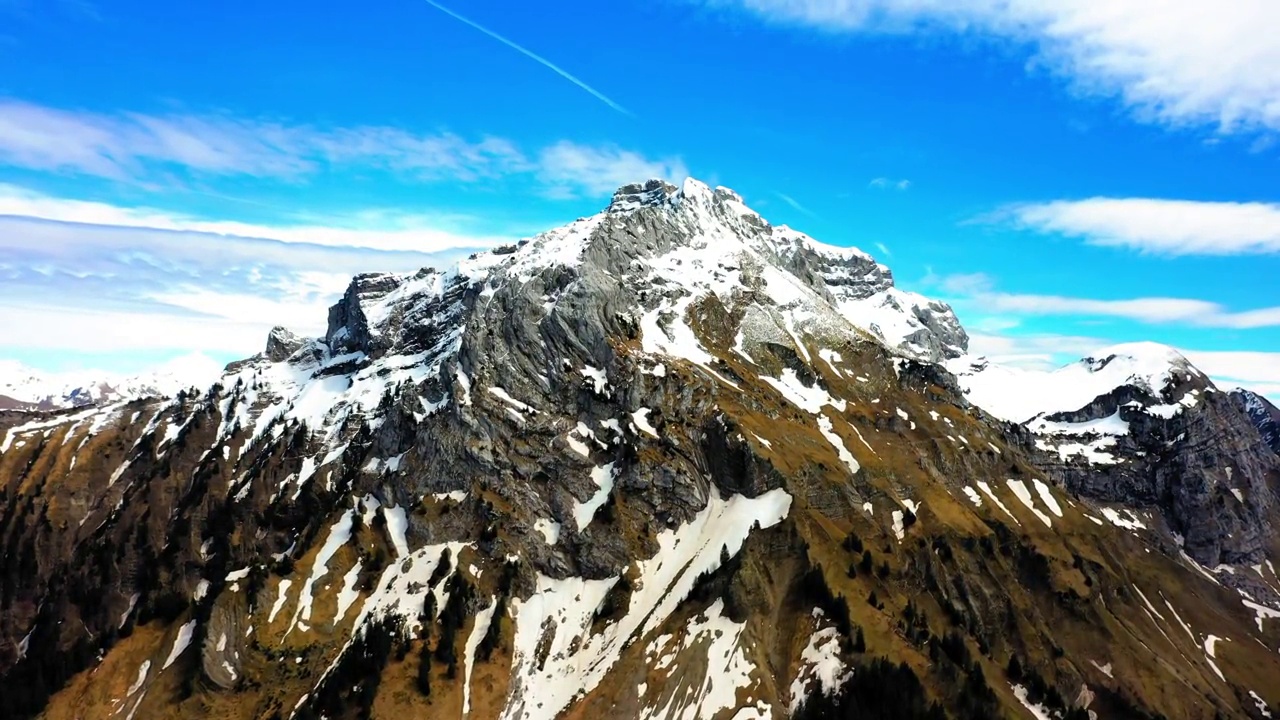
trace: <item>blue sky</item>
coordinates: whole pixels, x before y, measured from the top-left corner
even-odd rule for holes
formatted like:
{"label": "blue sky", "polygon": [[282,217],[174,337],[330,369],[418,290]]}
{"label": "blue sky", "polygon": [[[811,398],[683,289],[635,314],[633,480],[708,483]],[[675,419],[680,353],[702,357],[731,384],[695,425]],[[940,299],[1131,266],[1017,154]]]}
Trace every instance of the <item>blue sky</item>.
{"label": "blue sky", "polygon": [[1113,342],[1149,339],[1176,345],[1214,376],[1280,393],[1280,75],[1261,70],[1280,66],[1280,7],[1266,0],[1240,0],[1228,8],[1175,2],[1153,17],[1142,0],[951,0],[683,0],[535,3],[393,0],[371,3],[172,3],[0,0],[0,357],[51,370],[91,367],[127,372],[194,351],[225,360],[253,353],[273,323],[320,333],[326,308],[355,271],[414,269],[599,211],[616,185],[651,177],[695,177],[734,188],[772,222],[792,225],[827,243],[860,246],[893,268],[900,286],[954,303],[981,353],[1030,366],[1062,362]]}

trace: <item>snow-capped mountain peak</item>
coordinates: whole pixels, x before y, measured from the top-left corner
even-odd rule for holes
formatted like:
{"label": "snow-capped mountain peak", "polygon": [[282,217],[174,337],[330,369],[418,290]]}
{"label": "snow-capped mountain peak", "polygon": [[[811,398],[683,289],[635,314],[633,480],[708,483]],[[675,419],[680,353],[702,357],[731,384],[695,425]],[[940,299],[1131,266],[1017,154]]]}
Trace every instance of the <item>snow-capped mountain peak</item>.
{"label": "snow-capped mountain peak", "polygon": [[[859,249],[826,245],[788,227],[771,225],[728,188],[714,188],[690,177],[678,186],[658,180],[620,187],[605,210],[518,243],[476,255],[445,271],[425,270],[413,275],[368,275],[356,277],[343,300],[332,311],[326,341],[332,354],[438,351],[435,334],[444,333],[443,318],[457,311],[444,311],[444,304],[460,302],[469,290],[489,296],[516,282],[524,292],[537,292],[547,314],[554,313],[557,301],[574,287],[608,295],[610,308],[642,318],[641,325],[667,328],[660,333],[652,330],[645,337],[674,353],[674,343],[657,339],[670,331],[673,316],[682,324],[690,306],[712,295],[727,303],[763,304],[784,338],[799,327],[835,324],[860,328],[900,351],[931,361],[961,355],[968,340],[949,306],[895,288],[890,270]],[[424,344],[422,323],[433,326],[431,344]],[[457,338],[460,328],[447,331]]]}

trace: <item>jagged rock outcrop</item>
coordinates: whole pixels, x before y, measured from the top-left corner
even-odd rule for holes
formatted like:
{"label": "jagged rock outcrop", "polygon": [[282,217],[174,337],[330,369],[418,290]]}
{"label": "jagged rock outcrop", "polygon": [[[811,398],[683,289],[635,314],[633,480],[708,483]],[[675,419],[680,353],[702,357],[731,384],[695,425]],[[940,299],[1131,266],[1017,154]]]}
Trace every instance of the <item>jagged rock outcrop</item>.
{"label": "jagged rock outcrop", "polygon": [[[0,414],[0,684],[0,714],[15,716],[229,717],[716,718],[824,717],[870,706],[890,716],[980,718],[1095,711],[1106,718],[1158,712],[1171,719],[1259,713],[1250,693],[1275,703],[1276,652],[1274,537],[1217,544],[1218,556],[1259,561],[1256,584],[1234,590],[1176,551],[1156,523],[1140,528],[1081,490],[1056,486],[1031,427],[994,419],[959,377],[935,363],[962,355],[967,341],[949,308],[897,290],[888,271],[859,250],[827,247],[789,228],[771,226],[729,190],[656,181],[621,188],[604,212],[442,270],[357,277],[330,313],[326,337],[302,340],[274,330],[264,353],[232,365],[207,391],[52,415]],[[1203,384],[1175,420],[1199,450],[1167,454],[1155,499],[1187,487],[1187,508],[1223,464],[1254,473],[1217,432],[1222,406]],[[1190,551],[1210,553],[1209,530],[1186,541]],[[1110,398],[1138,423],[1127,394]],[[1087,401],[1060,411],[1094,414]],[[1077,425],[1084,414],[1042,420]]]}

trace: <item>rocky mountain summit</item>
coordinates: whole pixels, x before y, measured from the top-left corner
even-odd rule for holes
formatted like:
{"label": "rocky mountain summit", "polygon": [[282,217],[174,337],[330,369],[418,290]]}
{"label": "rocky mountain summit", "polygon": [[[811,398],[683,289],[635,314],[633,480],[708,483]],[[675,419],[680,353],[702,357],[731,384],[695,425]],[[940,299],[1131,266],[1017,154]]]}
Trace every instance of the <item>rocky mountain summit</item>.
{"label": "rocky mountain summit", "polygon": [[718,718],[1264,717],[1279,703],[1280,581],[1273,564],[1280,465],[1244,409],[1185,361],[1146,346],[1102,353],[1046,384],[967,356],[967,336],[949,306],[895,288],[890,270],[859,250],[826,246],[790,228],[770,225],[731,191],[688,180],[678,187],[658,181],[620,188],[604,212],[441,270],[357,276],[330,313],[324,338],[303,338],[277,328],[261,354],[230,365],[214,386],[168,398],[105,402],[57,413],[0,412],[0,714],[9,717],[205,717]]}

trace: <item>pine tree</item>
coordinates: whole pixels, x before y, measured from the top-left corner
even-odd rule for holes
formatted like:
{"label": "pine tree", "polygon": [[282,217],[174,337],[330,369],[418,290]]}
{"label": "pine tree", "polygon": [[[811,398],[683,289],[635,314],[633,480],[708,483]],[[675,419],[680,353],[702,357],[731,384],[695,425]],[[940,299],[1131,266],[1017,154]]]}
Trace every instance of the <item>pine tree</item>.
{"label": "pine tree", "polygon": [[429,697],[431,694],[431,680],[432,658],[428,644],[424,643],[420,655],[420,659],[417,677],[417,685],[420,692],[425,696]]}

